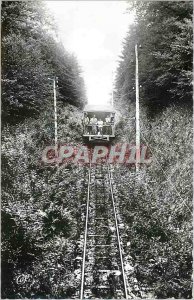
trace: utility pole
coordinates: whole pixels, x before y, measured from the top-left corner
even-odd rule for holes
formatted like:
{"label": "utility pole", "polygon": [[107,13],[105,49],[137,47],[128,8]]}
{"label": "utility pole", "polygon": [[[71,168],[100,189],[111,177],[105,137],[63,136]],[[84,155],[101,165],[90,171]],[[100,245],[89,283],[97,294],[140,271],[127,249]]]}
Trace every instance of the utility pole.
{"label": "utility pole", "polygon": [[53,87],[54,103],[54,120],[55,136],[55,158],[57,158],[58,154],[58,142],[57,127],[57,108],[56,93],[56,87],[57,79],[59,78],[55,77],[53,79],[49,78],[48,79],[53,81]]}
{"label": "utility pole", "polygon": [[54,115],[55,131],[55,157],[59,156],[57,155],[58,151],[58,143],[57,128],[57,111],[56,96],[56,77],[54,77],[53,84],[54,100]]}
{"label": "utility pole", "polygon": [[113,71],[112,73],[112,95],[111,95],[112,97],[111,102],[113,108],[114,105],[114,96],[113,83]]}
{"label": "utility pole", "polygon": [[138,62],[138,46],[136,43],[135,47],[136,65],[135,78],[136,76],[136,174],[139,170],[140,156],[140,130],[139,113],[139,79]]}

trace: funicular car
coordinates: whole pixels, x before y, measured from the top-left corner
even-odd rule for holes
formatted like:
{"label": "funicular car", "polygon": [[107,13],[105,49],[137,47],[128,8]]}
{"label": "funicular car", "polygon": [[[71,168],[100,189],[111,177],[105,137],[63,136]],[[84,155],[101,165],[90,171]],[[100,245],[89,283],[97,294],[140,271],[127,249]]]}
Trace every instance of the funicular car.
{"label": "funicular car", "polygon": [[84,138],[88,138],[89,141],[101,140],[105,141],[109,141],[110,139],[115,137],[115,111],[113,107],[109,105],[102,105],[104,106],[96,105],[86,105],[83,112],[83,136]]}

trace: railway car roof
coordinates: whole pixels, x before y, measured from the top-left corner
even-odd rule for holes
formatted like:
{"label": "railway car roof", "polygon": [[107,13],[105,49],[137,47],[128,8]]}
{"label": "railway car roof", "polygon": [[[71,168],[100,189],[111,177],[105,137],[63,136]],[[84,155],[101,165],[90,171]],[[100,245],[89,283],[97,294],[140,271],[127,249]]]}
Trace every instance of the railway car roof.
{"label": "railway car roof", "polygon": [[115,112],[115,109],[110,105],[86,105],[84,108],[84,112]]}

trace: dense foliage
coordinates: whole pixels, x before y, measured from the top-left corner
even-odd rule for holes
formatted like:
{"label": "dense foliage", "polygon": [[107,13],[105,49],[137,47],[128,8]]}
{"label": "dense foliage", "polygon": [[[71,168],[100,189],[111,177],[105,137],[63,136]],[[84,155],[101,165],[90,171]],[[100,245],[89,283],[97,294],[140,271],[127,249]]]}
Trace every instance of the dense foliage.
{"label": "dense foliage", "polygon": [[46,11],[44,4],[40,1],[2,1],[2,118],[3,122],[2,133],[2,213],[1,217],[2,231],[2,255],[1,259],[2,275],[2,298],[51,298],[70,297],[75,294],[77,285],[79,285],[79,265],[75,260],[79,250],[79,240],[82,227],[82,215],[81,204],[85,201],[82,192],[83,186],[84,170],[74,166],[68,166],[58,169],[54,166],[44,166],[41,161],[42,152],[45,146],[54,144],[54,125],[53,92],[52,82],[47,79],[58,76],[57,99],[58,127],[58,139],[61,143],[72,142],[77,143],[82,133],[81,114],[80,109],[85,102],[85,92],[80,68],[75,57],[68,53],[58,39],[55,23]]}
{"label": "dense foliage", "polygon": [[[86,200],[83,191],[85,191],[84,180],[86,170],[75,165],[65,165],[58,169],[54,166],[46,166],[41,161],[42,151],[46,145],[52,145],[53,132],[48,112],[42,112],[39,119],[28,119],[18,126],[12,125],[5,126],[2,135],[2,213],[1,217],[2,225],[2,255],[1,259],[2,273],[2,298],[70,298],[75,292],[80,283],[79,274],[79,265],[75,258],[79,255],[79,248],[80,236],[83,231],[84,221],[83,215],[84,204]],[[67,143],[69,140],[76,145],[80,139],[82,131],[80,111],[73,106],[67,104],[57,108],[61,117],[58,130],[61,143]]]}
{"label": "dense foliage", "polygon": [[158,111],[172,103],[184,105],[192,103],[192,8],[192,2],[188,1],[183,1],[179,2],[173,1],[150,1],[148,2],[136,1],[130,3],[130,9],[134,8],[136,12],[136,23],[131,26],[124,42],[123,52],[120,58],[120,63],[118,68],[116,86],[117,98],[125,104],[134,101],[135,97],[135,44],[138,44],[140,93],[141,100],[153,115]]}
{"label": "dense foliage", "polygon": [[[114,174],[115,182],[117,188],[115,192],[117,196],[123,221],[126,225],[126,234],[130,242],[130,246],[125,245],[125,251],[130,253],[134,260],[136,279],[137,277],[140,293],[144,289],[151,294],[146,293],[144,297],[158,298],[162,299],[171,298],[191,298],[192,282],[191,278],[192,274],[192,115],[190,110],[174,106],[165,109],[155,121],[150,122],[147,118],[146,114],[141,111],[141,144],[147,145],[152,157],[152,161],[150,165],[142,165],[138,177],[136,176],[134,166],[115,166]],[[123,141],[134,142],[135,132],[135,121],[129,117],[122,120],[118,126],[119,141]]]}
{"label": "dense foliage", "polygon": [[138,176],[136,176],[134,167],[121,166],[115,167],[115,182],[117,186],[117,196],[123,221],[126,225],[126,233],[130,241],[130,245],[125,245],[125,251],[130,253],[134,260],[136,276],[139,286],[140,296],[150,298],[191,298],[192,280],[192,145],[192,2],[160,1],[135,1],[129,4],[129,9],[136,9],[136,23],[130,27],[123,46],[123,52],[117,72],[115,105],[123,114],[117,127],[117,141],[125,141],[135,143],[135,45],[138,44],[140,93],[140,122],[141,144],[147,145],[152,157],[151,165],[142,165]]}
{"label": "dense foliage", "polygon": [[58,76],[58,100],[82,107],[85,101],[84,87],[80,69],[75,57],[65,51],[63,46],[58,39],[55,23],[46,11],[44,4],[40,1],[3,1],[2,4],[2,116],[3,122],[16,122],[32,115],[37,116],[39,112],[45,110],[52,98],[52,83],[47,79]]}

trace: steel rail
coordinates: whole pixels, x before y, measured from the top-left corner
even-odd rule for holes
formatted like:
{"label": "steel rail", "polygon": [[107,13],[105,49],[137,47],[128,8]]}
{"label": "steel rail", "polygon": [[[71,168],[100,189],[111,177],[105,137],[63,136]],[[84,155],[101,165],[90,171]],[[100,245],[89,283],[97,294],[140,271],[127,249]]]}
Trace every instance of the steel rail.
{"label": "steel rail", "polygon": [[[85,269],[86,255],[87,241],[88,233],[89,213],[90,198],[91,190],[90,192],[91,176],[91,162],[90,162],[88,174],[88,183],[87,196],[87,200],[85,228],[84,246],[83,249],[83,255],[82,272],[81,281],[80,300],[84,300],[84,289]],[[107,164],[108,176],[112,202],[113,209],[115,222],[118,245],[120,257],[122,274],[123,279],[124,289],[125,298],[128,299],[127,286],[124,268],[123,258],[121,246],[119,230],[118,225],[116,209],[115,205],[115,201],[113,191],[113,187],[112,182],[111,173],[108,162]]]}
{"label": "steel rail", "polygon": [[91,163],[90,161],[88,176],[88,182],[87,197],[87,201],[86,216],[85,231],[84,246],[83,257],[82,270],[81,287],[80,295],[80,299],[83,300],[84,296],[84,285],[85,267],[86,253],[87,239],[88,225],[89,209],[90,195],[90,191],[91,173]]}
{"label": "steel rail", "polygon": [[125,275],[123,259],[122,253],[120,240],[120,236],[118,226],[117,215],[115,205],[115,201],[113,191],[112,180],[110,174],[111,176],[110,167],[109,169],[109,164],[107,161],[108,173],[110,186],[112,202],[113,206],[114,213],[115,219],[115,224],[116,228],[117,236],[118,243],[120,256],[121,264],[123,279],[124,286],[125,298],[128,299],[127,286]]}

